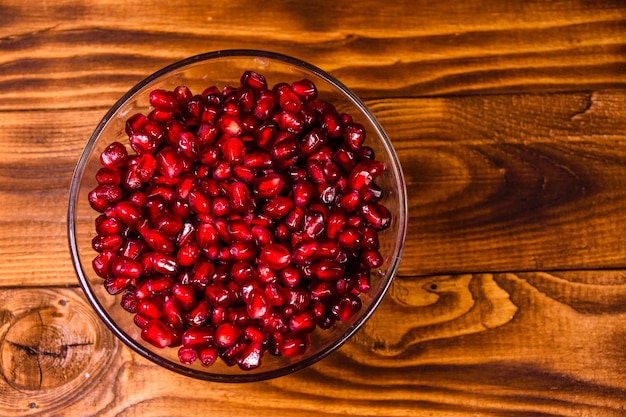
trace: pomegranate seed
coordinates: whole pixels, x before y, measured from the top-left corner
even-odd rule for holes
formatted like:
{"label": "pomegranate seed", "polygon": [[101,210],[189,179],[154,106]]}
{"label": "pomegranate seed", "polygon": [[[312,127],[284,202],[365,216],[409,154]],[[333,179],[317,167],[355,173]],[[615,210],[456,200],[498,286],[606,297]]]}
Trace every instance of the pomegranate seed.
{"label": "pomegranate seed", "polygon": [[316,254],[318,250],[318,242],[314,241],[304,241],[294,246],[291,256],[293,263],[297,265],[303,265],[312,263]]}
{"label": "pomegranate seed", "polygon": [[288,249],[282,245],[278,244],[268,244],[261,249],[259,261],[267,265],[271,268],[275,270],[279,270],[286,267],[291,261],[291,255]]}
{"label": "pomegranate seed", "polygon": [[173,337],[172,332],[165,324],[157,319],[149,319],[142,328],[141,335],[142,339],[151,344],[157,347],[162,348],[166,347],[172,344]]}
{"label": "pomegranate seed", "polygon": [[296,357],[302,355],[305,351],[307,346],[305,334],[293,332],[293,333],[284,334],[282,342],[279,347],[280,352],[283,356],[290,357]]}
{"label": "pomegranate seed", "polygon": [[107,146],[100,156],[100,160],[103,166],[109,168],[115,168],[120,166],[124,164],[128,158],[128,152],[124,145],[119,142],[114,142]]}
{"label": "pomegranate seed", "polygon": [[302,79],[291,84],[291,89],[303,102],[308,102],[317,98],[318,93],[317,88],[313,82],[307,79]]}
{"label": "pomegranate seed", "polygon": [[293,201],[287,197],[281,196],[277,196],[268,200],[266,204],[263,207],[263,212],[268,216],[273,219],[279,219],[285,217],[292,209],[294,205]]}
{"label": "pomegranate seed", "polygon": [[335,262],[326,260],[321,260],[315,267],[314,275],[318,278],[324,280],[330,280],[334,281],[342,278],[345,272],[345,268],[341,265]]}
{"label": "pomegranate seed", "polygon": [[162,89],[158,89],[152,91],[149,96],[150,104],[154,107],[159,110],[166,111],[172,111],[176,109],[177,104],[177,100],[176,96],[174,92]]}
{"label": "pomegranate seed", "polygon": [[246,307],[249,317],[253,319],[259,319],[263,317],[267,314],[268,310],[268,302],[264,293],[262,289],[253,289],[249,295],[249,300]]}
{"label": "pomegranate seed", "polygon": [[211,315],[211,306],[207,300],[200,300],[193,309],[188,312],[185,318],[187,323],[191,326],[201,326],[205,324]]}
{"label": "pomegranate seed", "polygon": [[313,128],[305,134],[302,140],[301,147],[301,151],[306,155],[311,155],[317,151],[325,144],[327,139],[326,132],[320,128]]}
{"label": "pomegranate seed", "polygon": [[231,210],[236,213],[244,211],[249,209],[251,205],[251,200],[249,190],[247,186],[243,182],[235,181],[230,185],[229,192],[229,201]]}
{"label": "pomegranate seed", "polygon": [[127,119],[125,126],[125,130],[126,134],[130,136],[134,133],[141,132],[144,126],[149,119],[144,115],[140,113],[136,113]]}
{"label": "pomegranate seed", "polygon": [[243,349],[241,351],[237,359],[237,365],[243,370],[249,370],[257,368],[261,365],[262,359],[262,353],[263,349],[261,343],[253,341]]}
{"label": "pomegranate seed", "polygon": [[374,249],[364,249],[361,255],[361,260],[366,267],[372,269],[379,268],[384,263],[384,259],[378,250]]}
{"label": "pomegranate seed", "polygon": [[361,212],[366,221],[376,230],[383,230],[389,227],[391,222],[391,215],[388,209],[384,206],[375,202],[364,204],[361,208]]}
{"label": "pomegranate seed", "polygon": [[132,278],[122,277],[107,277],[104,282],[104,286],[108,293],[112,295],[118,294],[126,290],[130,286],[132,282]]}
{"label": "pomegranate seed", "polygon": [[353,316],[360,310],[362,305],[361,301],[359,297],[351,293],[348,293],[340,297],[335,300],[331,301],[330,310],[335,317],[341,321],[346,321]]}
{"label": "pomegranate seed", "polygon": [[190,365],[194,363],[198,358],[199,357],[198,353],[195,349],[188,347],[180,347],[178,351],[178,355],[179,361],[183,364]]}
{"label": "pomegranate seed", "polygon": [[223,323],[218,326],[215,331],[215,341],[216,345],[223,348],[232,346],[239,338],[241,334],[241,330],[233,324],[226,322],[228,323]]}
{"label": "pomegranate seed", "polygon": [[264,199],[277,196],[281,191],[285,184],[285,183],[279,174],[270,174],[266,176],[258,179],[254,182],[254,194],[255,198],[260,198]]}
{"label": "pomegranate seed", "polygon": [[212,347],[208,347],[201,349],[199,352],[199,357],[202,365],[206,367],[210,366],[214,363],[218,356],[218,351],[216,348]]}
{"label": "pomegranate seed", "polygon": [[306,311],[295,312],[293,316],[290,317],[289,324],[289,329],[294,332],[298,332],[307,333],[311,332],[315,329],[316,325],[315,316],[311,311],[305,310]]}
{"label": "pomegranate seed", "polygon": [[171,291],[173,299],[182,309],[187,310],[191,309],[196,305],[195,291],[192,285],[179,283],[174,283],[171,288]]}
{"label": "pomegranate seed", "polygon": [[121,256],[117,256],[112,259],[110,264],[111,272],[115,277],[126,278],[134,279],[139,278],[142,272],[142,267],[140,263],[132,259]]}
{"label": "pomegranate seed", "polygon": [[242,85],[245,85],[253,89],[258,91],[262,90],[267,89],[267,81],[263,75],[253,71],[245,71],[242,76],[240,81]]}

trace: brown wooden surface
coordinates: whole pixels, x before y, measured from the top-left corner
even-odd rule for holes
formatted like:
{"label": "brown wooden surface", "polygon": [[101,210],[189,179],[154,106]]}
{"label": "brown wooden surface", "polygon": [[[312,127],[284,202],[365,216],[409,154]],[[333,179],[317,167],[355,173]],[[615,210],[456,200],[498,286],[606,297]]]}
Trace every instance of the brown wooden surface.
{"label": "brown wooden surface", "polygon": [[[300,416],[304,415],[403,416],[626,416],[626,174],[626,4],[619,0],[481,1],[191,2],[84,1],[30,2],[7,0],[0,2],[0,372],[0,416]],[[409,196],[409,236],[397,279],[378,311],[355,337],[329,358],[293,375],[260,383],[228,385],[198,381],[166,372],[125,348],[98,320],[77,285],[66,241],[67,194],[72,171],[86,140],[108,108],[130,87],[160,67],[190,55],[229,47],[268,49],[302,58],[336,75],[364,99],[392,138],[404,168]]]}

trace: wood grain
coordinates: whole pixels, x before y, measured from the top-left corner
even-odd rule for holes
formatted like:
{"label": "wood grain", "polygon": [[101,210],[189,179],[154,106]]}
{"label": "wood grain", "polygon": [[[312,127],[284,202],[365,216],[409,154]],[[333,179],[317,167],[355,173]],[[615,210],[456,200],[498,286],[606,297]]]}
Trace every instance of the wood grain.
{"label": "wood grain", "polygon": [[[409,238],[400,268],[401,275],[534,270],[616,268],[625,266],[626,230],[620,221],[626,206],[626,136],[622,128],[626,124],[625,95],[620,89],[587,93],[568,93],[475,96],[457,98],[383,99],[367,101],[394,143],[405,173],[409,198]],[[89,135],[102,116],[101,110],[85,111],[77,118],[73,110],[44,111],[36,120],[27,113],[0,113],[0,146],[5,149],[0,165],[0,197],[5,203],[0,209],[0,260],[4,266],[0,271],[2,285],[14,285],[25,282],[31,285],[77,284],[67,250],[65,224],[67,198],[72,170]],[[22,146],[11,147],[15,137],[21,137]],[[10,230],[20,230],[21,240],[14,239]]]}
{"label": "wood grain", "polygon": [[522,92],[587,91],[603,88],[623,88],[626,84],[626,63],[624,56],[626,13],[619,3],[586,0],[549,2],[538,1],[478,2],[461,5],[456,2],[401,1],[387,4],[374,0],[362,2],[352,8],[339,3],[329,4],[312,2],[295,6],[292,1],[284,0],[260,7],[241,2],[206,4],[183,3],[156,9],[143,7],[141,2],[92,2],[82,7],[67,1],[36,7],[12,0],[3,4],[4,22],[0,36],[0,110],[108,107],[133,85],[157,69],[185,57],[213,50],[236,48],[268,49],[302,58],[332,73],[366,99],[382,95],[394,97]]}
{"label": "wood grain", "polygon": [[[200,416],[209,407],[213,416],[224,416],[249,412],[262,416],[295,414],[318,415],[410,415],[495,416],[501,415],[616,416],[623,415],[626,396],[626,379],[622,373],[605,372],[609,369],[623,369],[626,363],[623,353],[626,330],[626,274],[622,271],[571,271],[551,274],[546,272],[453,275],[398,279],[377,312],[362,330],[336,353],[308,369],[289,376],[260,383],[229,385],[197,381],[166,372],[114,344],[109,347],[114,352],[103,365],[91,359],[91,378],[97,378],[96,371],[111,386],[105,389],[82,385],[80,396],[67,391],[79,389],[76,380],[84,380],[86,370],[74,372],[65,384],[54,383],[42,388],[9,386],[0,391],[0,400],[25,393],[16,410],[5,409],[3,415],[48,415],[53,408],[70,406],[65,415],[72,415],[70,410],[80,410],[89,415],[114,416]],[[41,315],[51,309],[58,312],[71,305],[82,317],[90,308],[72,292],[64,291],[68,304],[61,306],[55,292],[30,289],[3,293],[18,301],[39,299],[17,310],[11,306],[11,329],[21,320],[28,320],[35,314],[58,322],[68,313]],[[2,338],[3,353],[33,359],[43,345],[27,341],[15,342],[7,348],[11,332],[4,330]],[[99,321],[91,319],[80,337],[112,339]],[[0,328],[6,329],[9,315],[4,314]],[[34,352],[20,352],[21,345],[30,347]],[[172,392],[171,386],[185,387]],[[68,403],[68,397],[77,403]]]}

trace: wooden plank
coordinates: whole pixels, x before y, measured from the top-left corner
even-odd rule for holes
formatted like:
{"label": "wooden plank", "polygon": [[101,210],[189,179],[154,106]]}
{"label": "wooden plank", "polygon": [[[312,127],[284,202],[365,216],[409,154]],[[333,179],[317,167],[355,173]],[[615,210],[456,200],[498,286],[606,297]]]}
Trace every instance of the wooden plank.
{"label": "wooden plank", "polygon": [[500,416],[505,415],[622,416],[626,399],[626,376],[614,370],[625,367],[623,335],[626,331],[626,274],[622,271],[573,271],[556,273],[536,272],[527,273],[469,274],[422,277],[399,277],[382,304],[360,332],[337,352],[305,370],[286,377],[259,383],[232,385],[196,381],[164,370],[122,347],[94,317],[85,301],[77,291],[56,288],[5,289],[0,291],[4,314],[0,315],[0,335],[5,378],[0,380],[0,414],[7,416],[47,415],[154,416],[201,416],[209,410],[216,416],[250,413],[261,416],[330,415],[401,415]]}
{"label": "wooden plank", "polygon": [[[383,99],[367,101],[392,138],[405,171],[409,201],[409,238],[399,272],[406,275],[524,270],[619,268],[626,266],[623,255],[626,242],[622,214],[626,208],[626,137],[623,130],[626,120],[623,104],[626,94],[620,91],[600,91],[590,94],[559,94],[413,99]],[[73,167],[85,142],[105,110],[97,109],[78,113],[73,110],[40,112],[35,119],[29,112],[0,113],[0,148],[2,152],[0,165],[0,264],[0,282],[4,285],[31,285],[76,284],[67,249],[65,229],[67,195]]]}
{"label": "wooden plank", "polygon": [[3,4],[4,24],[0,32],[0,110],[110,106],[133,85],[157,69],[185,57],[213,50],[235,48],[270,49],[306,60],[330,72],[365,98],[374,98],[382,93],[396,97],[518,92],[587,91],[602,88],[623,88],[626,84],[626,8],[623,3],[596,1],[591,8],[588,1],[572,0],[555,2],[527,1],[460,5],[456,2],[401,1],[386,4],[373,0],[346,5],[341,3],[323,4],[312,2],[295,7],[287,0],[257,7],[241,2],[206,4],[179,4],[146,9],[141,2],[114,3],[93,1],[81,8],[68,1],[40,8],[12,0]]}

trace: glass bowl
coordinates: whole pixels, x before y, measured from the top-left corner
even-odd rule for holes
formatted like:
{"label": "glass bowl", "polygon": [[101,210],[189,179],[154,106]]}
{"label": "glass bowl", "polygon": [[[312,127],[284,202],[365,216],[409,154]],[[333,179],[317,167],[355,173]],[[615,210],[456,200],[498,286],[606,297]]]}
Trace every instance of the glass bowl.
{"label": "glass bowl", "polygon": [[[404,244],[407,224],[406,191],[402,170],[391,142],[374,116],[357,96],[337,80],[322,70],[300,60],[271,52],[248,50],[226,50],[197,55],[172,64],[151,75],[128,91],[105,115],[89,139],[78,161],[71,183],[68,212],[68,234],[72,260],[81,286],[96,312],[113,333],[135,352],[165,368],[198,379],[223,382],[244,382],[261,380],[282,376],[309,366],[330,354],[350,338],[374,312],[388,289],[397,270]],[[236,366],[228,366],[219,359],[211,366],[205,367],[197,361],[189,366],[179,362],[177,348],[158,348],[144,341],[140,336],[141,329],[133,323],[133,315],[120,307],[121,295],[110,295],[104,287],[103,280],[93,270],[92,261],[96,254],[91,243],[96,234],[95,220],[99,213],[92,209],[88,201],[88,193],[97,185],[95,174],[101,166],[99,155],[114,140],[128,145],[128,136],[125,132],[126,120],[135,113],[148,114],[151,110],[148,94],[155,89],[173,89],[180,85],[187,85],[194,94],[200,94],[207,86],[238,86],[242,72],[252,70],[264,75],[270,87],[279,82],[291,83],[305,78],[314,82],[319,92],[319,98],[331,103],[340,111],[351,114],[355,121],[361,123],[368,133],[365,144],[375,151],[376,159],[384,163],[386,169],[376,180],[383,193],[382,202],[392,214],[391,226],[379,233],[380,251],[385,263],[371,272],[371,290],[361,295],[362,307],[354,316],[345,321],[338,320],[334,326],[326,330],[317,328],[310,335],[310,345],[303,355],[296,357],[276,356],[264,353],[261,366],[251,370],[243,370]]]}

